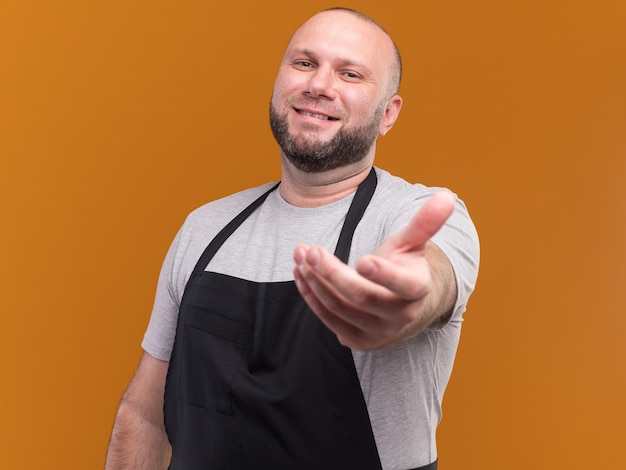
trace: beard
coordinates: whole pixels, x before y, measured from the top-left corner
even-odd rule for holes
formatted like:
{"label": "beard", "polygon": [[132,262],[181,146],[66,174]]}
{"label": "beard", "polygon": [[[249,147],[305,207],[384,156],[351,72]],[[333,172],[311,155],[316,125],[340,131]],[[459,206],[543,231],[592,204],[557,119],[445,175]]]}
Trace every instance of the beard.
{"label": "beard", "polygon": [[309,173],[318,173],[331,170],[361,161],[369,153],[377,138],[380,124],[384,111],[384,105],[380,106],[366,125],[351,130],[341,129],[328,141],[298,139],[290,134],[287,113],[280,115],[271,102],[270,104],[270,123],[273,135],[285,156],[297,169]]}

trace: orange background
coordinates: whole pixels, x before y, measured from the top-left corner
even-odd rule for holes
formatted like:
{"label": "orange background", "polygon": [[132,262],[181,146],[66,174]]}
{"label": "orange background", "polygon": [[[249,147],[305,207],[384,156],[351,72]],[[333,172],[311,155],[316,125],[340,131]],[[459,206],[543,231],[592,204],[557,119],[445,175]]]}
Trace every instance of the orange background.
{"label": "orange background", "polygon": [[[307,16],[336,2],[207,2],[23,0],[0,4],[0,278],[2,322],[0,344],[2,361],[0,467],[18,469],[101,468],[117,402],[137,363],[160,265],[172,237],[188,212],[208,200],[279,177],[278,154],[267,125],[267,108],[274,76],[288,37]],[[396,127],[380,144],[377,164],[412,181],[451,187],[467,202],[480,232],[483,252],[478,288],[469,306],[455,371],[445,399],[439,438],[441,469],[615,468],[621,465],[626,434],[626,320],[623,297],[626,278],[626,197],[623,192],[626,170],[626,2],[616,1],[346,1],[342,4],[365,11],[387,27],[398,43],[405,61],[404,107]]]}

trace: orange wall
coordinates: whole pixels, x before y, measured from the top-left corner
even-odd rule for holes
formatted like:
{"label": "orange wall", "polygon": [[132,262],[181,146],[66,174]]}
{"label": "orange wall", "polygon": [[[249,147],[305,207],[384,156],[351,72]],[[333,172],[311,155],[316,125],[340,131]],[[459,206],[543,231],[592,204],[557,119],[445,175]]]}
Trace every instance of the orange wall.
{"label": "orange wall", "polygon": [[[0,449],[3,469],[100,468],[118,399],[137,362],[162,256],[185,215],[199,204],[242,188],[278,178],[277,154],[265,117],[273,79],[284,46],[294,27],[312,13],[336,2],[225,2],[96,2],[23,0],[0,5],[0,290],[2,375]],[[626,410],[626,321],[623,297],[626,274],[626,198],[623,192],[626,170],[626,5],[622,0],[556,1],[347,1],[343,3],[372,15],[392,32],[405,60],[404,108],[396,128],[380,143],[378,164],[411,180],[454,188],[468,203],[482,238],[483,261],[478,290],[470,303],[455,371],[446,398],[440,436],[441,469],[612,468],[623,459]]]}

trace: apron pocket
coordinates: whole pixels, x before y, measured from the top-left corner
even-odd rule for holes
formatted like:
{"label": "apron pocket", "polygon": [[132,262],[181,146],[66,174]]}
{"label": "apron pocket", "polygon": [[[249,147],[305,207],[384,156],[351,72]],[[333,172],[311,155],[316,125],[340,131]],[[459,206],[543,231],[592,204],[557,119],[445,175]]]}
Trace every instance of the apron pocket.
{"label": "apron pocket", "polygon": [[214,312],[189,304],[185,321],[184,338],[182,344],[182,373],[180,377],[179,390],[181,399],[189,404],[228,416],[231,412],[230,393],[231,384],[235,373],[245,356],[248,339],[251,331],[251,325],[235,321]]}

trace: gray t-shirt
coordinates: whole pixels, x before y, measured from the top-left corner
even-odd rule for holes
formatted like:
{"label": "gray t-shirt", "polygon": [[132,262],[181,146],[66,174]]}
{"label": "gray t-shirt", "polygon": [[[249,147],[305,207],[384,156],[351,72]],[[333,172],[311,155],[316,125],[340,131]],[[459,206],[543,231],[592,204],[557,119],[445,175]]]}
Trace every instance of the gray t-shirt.
{"label": "gray t-shirt", "polygon": [[[384,470],[399,470],[426,465],[437,458],[435,435],[441,416],[441,405],[444,391],[450,376],[459,339],[463,313],[477,278],[479,255],[478,237],[464,204],[457,199],[456,210],[432,240],[448,257],[454,270],[458,288],[458,295],[453,314],[447,323],[430,328],[394,346],[370,352],[353,351],[353,356],[370,417],[375,438]],[[261,206],[228,239],[209,263],[208,270],[257,282],[273,282],[293,280],[293,252],[297,244],[320,245],[333,252],[353,195],[322,207],[302,208],[291,205],[281,198],[279,191],[273,191]],[[153,311],[142,345],[149,354],[161,360],[169,360],[173,344],[180,302],[188,279],[200,255],[217,233],[237,214],[272,185],[266,184],[204,205],[191,213],[174,239],[161,269]],[[383,241],[404,227],[429,196],[442,189],[410,184],[377,168],[378,184],[371,202],[355,232],[348,265],[353,266],[362,255],[374,252]]]}

